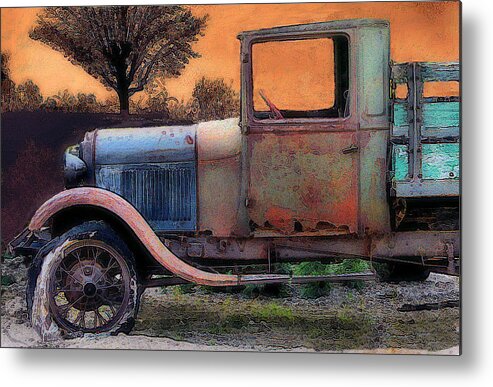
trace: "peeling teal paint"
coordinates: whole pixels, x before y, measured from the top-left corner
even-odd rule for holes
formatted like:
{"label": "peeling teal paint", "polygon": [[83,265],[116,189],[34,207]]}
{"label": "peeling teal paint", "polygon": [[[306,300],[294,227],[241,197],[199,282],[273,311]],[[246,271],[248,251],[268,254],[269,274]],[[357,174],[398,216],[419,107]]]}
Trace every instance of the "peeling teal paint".
{"label": "peeling teal paint", "polygon": [[394,126],[397,127],[407,127],[408,125],[407,120],[407,116],[406,105],[401,103],[401,104],[396,103],[395,105],[394,103]]}
{"label": "peeling teal paint", "polygon": [[[459,127],[459,122],[460,102],[437,102],[435,103],[425,103],[423,106],[423,116],[424,126],[428,128],[438,128]],[[406,104],[402,103],[394,103],[394,127],[401,128],[408,128]]]}
{"label": "peeling teal paint", "polygon": [[395,175],[395,179],[399,181],[406,179],[408,172],[408,156],[407,145],[393,145],[393,167]]}
{"label": "peeling teal paint", "polygon": [[422,149],[423,153],[422,166],[423,179],[444,179],[459,178],[460,174],[459,144],[455,143],[445,143],[443,144],[423,144]]}
{"label": "peeling teal paint", "polygon": [[[423,155],[422,162],[422,179],[458,179],[460,176],[459,144],[455,143],[447,144],[422,144]],[[395,180],[400,181],[406,180],[408,172],[408,158],[407,145],[393,145],[393,167]]]}
{"label": "peeling teal paint", "polygon": [[459,118],[460,102],[439,102],[437,103],[425,103],[423,106],[423,116],[424,126],[431,128],[459,127]]}

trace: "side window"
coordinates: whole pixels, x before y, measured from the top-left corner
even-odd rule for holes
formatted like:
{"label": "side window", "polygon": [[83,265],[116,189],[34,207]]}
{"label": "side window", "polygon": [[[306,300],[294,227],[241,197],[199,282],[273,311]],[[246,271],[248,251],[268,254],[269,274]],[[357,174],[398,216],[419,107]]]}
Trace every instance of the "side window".
{"label": "side window", "polygon": [[253,75],[253,106],[254,118],[258,120],[273,119],[320,118],[342,118],[349,115],[349,45],[347,37],[342,35],[323,38],[263,42],[252,45]]}

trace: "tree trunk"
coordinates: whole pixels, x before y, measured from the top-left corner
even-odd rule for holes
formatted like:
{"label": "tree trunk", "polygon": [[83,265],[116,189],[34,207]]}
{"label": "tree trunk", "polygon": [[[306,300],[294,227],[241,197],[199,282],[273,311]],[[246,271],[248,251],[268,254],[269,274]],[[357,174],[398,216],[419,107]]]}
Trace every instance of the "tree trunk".
{"label": "tree trunk", "polygon": [[124,86],[119,88],[118,93],[119,100],[120,106],[120,114],[123,116],[128,116],[129,114],[129,99],[128,88]]}

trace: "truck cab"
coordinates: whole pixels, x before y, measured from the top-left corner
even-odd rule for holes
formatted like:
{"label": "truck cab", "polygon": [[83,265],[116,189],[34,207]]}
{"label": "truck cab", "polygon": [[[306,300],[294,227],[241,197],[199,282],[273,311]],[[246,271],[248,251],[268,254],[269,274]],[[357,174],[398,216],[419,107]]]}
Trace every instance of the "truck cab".
{"label": "truck cab", "polygon": [[242,52],[242,102],[241,125],[245,138],[245,151],[248,173],[245,177],[249,218],[259,228],[287,234],[305,234],[329,235],[382,233],[390,231],[389,212],[386,189],[387,149],[390,131],[389,111],[390,47],[389,22],[381,20],[351,20],[278,28],[241,34]]}
{"label": "truck cab", "polygon": [[[401,279],[425,279],[431,270],[458,276],[460,244],[459,215],[459,108],[459,96],[427,97],[423,92],[425,82],[459,81],[458,63],[417,63],[395,64],[390,60],[390,26],[386,20],[356,19],[272,28],[240,33],[241,117],[190,125],[137,128],[100,129],[87,133],[82,141],[65,152],[66,189],[41,205],[24,232],[9,244],[14,252],[32,257],[27,295],[33,325],[44,338],[56,333],[129,331],[136,313],[142,289],[190,282],[212,286],[237,286],[252,283],[331,281],[375,278],[375,272],[350,276],[295,276],[275,272],[278,263],[314,260],[327,263],[351,257],[384,263]],[[397,85],[407,86],[406,98],[396,96]]]}

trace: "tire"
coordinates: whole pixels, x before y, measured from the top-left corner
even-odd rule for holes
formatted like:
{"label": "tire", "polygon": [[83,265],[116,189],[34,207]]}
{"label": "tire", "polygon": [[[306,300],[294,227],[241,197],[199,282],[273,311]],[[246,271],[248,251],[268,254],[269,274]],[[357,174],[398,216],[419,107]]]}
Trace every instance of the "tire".
{"label": "tire", "polygon": [[406,282],[420,282],[424,281],[428,278],[430,274],[430,270],[418,265],[410,264],[401,264],[385,263],[375,264],[376,271],[379,278],[382,282],[389,282],[393,283]]}
{"label": "tire", "polygon": [[104,222],[90,221],[75,227],[48,243],[36,256],[28,271],[28,282],[26,291],[28,310],[32,325],[44,341],[80,336],[86,333],[129,333],[133,327],[138,310],[140,295],[133,254],[120,237]]}

